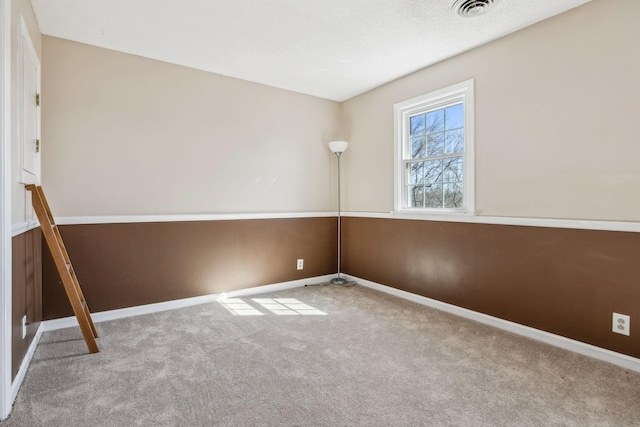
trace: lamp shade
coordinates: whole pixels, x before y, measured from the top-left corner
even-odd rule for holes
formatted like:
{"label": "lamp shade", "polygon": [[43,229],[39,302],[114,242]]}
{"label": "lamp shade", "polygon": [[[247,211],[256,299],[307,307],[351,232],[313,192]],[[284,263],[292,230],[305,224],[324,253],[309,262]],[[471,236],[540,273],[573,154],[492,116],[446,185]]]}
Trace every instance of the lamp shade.
{"label": "lamp shade", "polygon": [[346,141],[331,141],[333,142],[329,142],[329,147],[333,153],[340,153],[344,152],[347,148],[348,146],[348,142]]}

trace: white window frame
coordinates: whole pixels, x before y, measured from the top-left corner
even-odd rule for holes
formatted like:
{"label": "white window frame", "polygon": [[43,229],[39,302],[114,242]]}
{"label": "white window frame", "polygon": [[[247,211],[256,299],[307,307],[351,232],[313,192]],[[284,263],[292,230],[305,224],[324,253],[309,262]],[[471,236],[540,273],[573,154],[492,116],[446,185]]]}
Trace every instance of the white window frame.
{"label": "white window frame", "polygon": [[[460,214],[473,215],[475,210],[474,135],[474,80],[471,79],[394,105],[394,154],[394,213],[428,214]],[[465,149],[462,154],[463,160],[463,208],[416,208],[408,207],[405,199],[406,177],[404,163],[406,150],[409,150],[409,127],[410,117],[417,114],[440,109],[449,105],[464,102],[464,127]]]}

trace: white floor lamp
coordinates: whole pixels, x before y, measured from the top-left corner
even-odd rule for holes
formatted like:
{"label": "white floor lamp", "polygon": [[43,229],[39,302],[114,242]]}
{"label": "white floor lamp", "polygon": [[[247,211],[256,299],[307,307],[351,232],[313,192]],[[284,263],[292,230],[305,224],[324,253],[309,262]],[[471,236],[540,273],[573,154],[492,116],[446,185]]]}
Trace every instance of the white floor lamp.
{"label": "white floor lamp", "polygon": [[348,147],[348,142],[344,141],[333,141],[328,144],[331,151],[335,153],[338,159],[338,209],[337,242],[337,255],[338,277],[331,280],[329,283],[339,285],[345,285],[349,282],[341,276],[341,203],[341,196],[340,189],[341,185],[340,176],[340,158],[342,154]]}

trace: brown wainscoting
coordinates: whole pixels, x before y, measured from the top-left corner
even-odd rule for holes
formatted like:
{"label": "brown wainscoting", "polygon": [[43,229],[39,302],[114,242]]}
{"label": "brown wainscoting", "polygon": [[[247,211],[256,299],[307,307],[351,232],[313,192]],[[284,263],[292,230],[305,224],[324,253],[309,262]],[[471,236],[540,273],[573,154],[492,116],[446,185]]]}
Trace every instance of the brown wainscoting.
{"label": "brown wainscoting", "polygon": [[[337,272],[336,251],[337,242],[336,235],[337,222],[335,217],[317,218],[270,219],[80,225],[60,225],[60,230],[88,304],[93,312],[123,308],[289,281],[333,273]],[[45,320],[69,316],[72,312],[50,254],[46,246],[43,251],[43,312]],[[297,258],[304,258],[304,270],[296,270]]]}
{"label": "brown wainscoting", "polygon": [[[41,247],[42,237],[41,230],[37,228],[13,237],[12,242],[12,379],[15,377],[42,320],[42,304]],[[22,319],[26,314],[27,320],[27,332],[26,337],[22,339]]]}
{"label": "brown wainscoting", "polygon": [[345,273],[403,290],[632,356],[640,357],[640,327],[631,327],[631,337],[612,333],[612,312],[630,315],[632,320],[640,318],[640,233],[427,221],[346,217],[342,223],[342,269]]}

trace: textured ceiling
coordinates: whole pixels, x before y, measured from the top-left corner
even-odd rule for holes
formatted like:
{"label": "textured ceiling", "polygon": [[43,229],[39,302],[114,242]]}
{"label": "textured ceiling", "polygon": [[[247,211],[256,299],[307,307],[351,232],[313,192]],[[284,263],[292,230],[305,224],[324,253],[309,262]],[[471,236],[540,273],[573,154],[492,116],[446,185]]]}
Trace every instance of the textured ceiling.
{"label": "textured ceiling", "polygon": [[451,10],[454,0],[54,0],[31,0],[42,32],[53,36],[195,68],[338,101],[344,100],[402,76],[582,4],[591,0],[500,0],[487,14],[472,18],[461,18]]}

